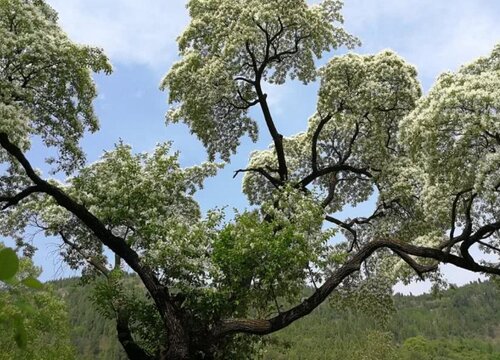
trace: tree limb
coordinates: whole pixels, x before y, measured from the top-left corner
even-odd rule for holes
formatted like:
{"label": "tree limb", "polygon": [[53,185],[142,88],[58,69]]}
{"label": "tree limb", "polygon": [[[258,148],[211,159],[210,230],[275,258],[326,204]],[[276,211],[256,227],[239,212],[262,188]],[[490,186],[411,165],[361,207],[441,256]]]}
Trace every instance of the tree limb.
{"label": "tree limb", "polygon": [[[355,142],[357,138],[360,133],[360,130],[359,123],[356,121],[354,134],[353,135],[349,141],[349,146],[348,144],[347,152],[342,158],[340,161],[341,164],[343,164],[348,160],[352,153],[352,149]],[[365,115],[368,116],[368,114]]]}
{"label": "tree limb", "polygon": [[369,178],[372,178],[372,174],[368,170],[364,168],[357,168],[349,165],[343,164],[336,164],[313,172],[305,177],[299,182],[300,186],[304,188],[316,179],[324,175],[334,172],[338,172],[342,171],[355,173],[357,174],[364,175]]}
{"label": "tree limb", "polygon": [[84,250],[79,246],[75,243],[70,240],[69,239],[63,232],[64,231],[59,231],[58,233],[65,244],[66,244],[75,251],[79,253],[85,260],[85,261],[91,265],[103,275],[106,277],[110,276],[109,275],[109,269],[101,262],[97,261],[97,259],[86,254]]}
{"label": "tree limb", "polygon": [[[237,333],[244,333],[260,335],[264,335],[272,333],[281,329],[289,325],[295,321],[307,315],[320,305],[333,290],[347,277],[360,269],[362,263],[372,254],[377,250],[383,248],[388,248],[399,253],[425,258],[437,260],[438,262],[447,263],[475,272],[480,272],[500,275],[500,268],[484,266],[457,256],[449,254],[437,249],[417,246],[393,240],[375,240],[365,245],[356,253],[341,267],[330,276],[321,287],[308,298],[296,306],[270,319],[230,319],[222,320],[213,330],[214,336],[219,337],[230,334]],[[415,265],[412,261],[412,264],[420,271],[425,269]]]}
{"label": "tree limb", "polygon": [[492,250],[496,251],[500,253],[500,248],[494,246],[485,242],[479,240],[478,243]]}
{"label": "tree limb", "polygon": [[318,171],[317,162],[318,158],[317,151],[317,144],[319,137],[320,134],[322,130],[328,121],[332,118],[332,114],[328,114],[328,115],[321,119],[314,133],[312,138],[311,151],[311,167],[313,172],[317,172]]}
{"label": "tree limb", "polygon": [[2,210],[5,210],[10,207],[16,205],[22,200],[34,193],[41,192],[40,188],[37,186],[30,186],[17,194],[11,197],[5,196],[0,196],[0,202],[6,202],[6,203],[2,208]]}
{"label": "tree limb", "polygon": [[127,311],[121,308],[117,310],[116,327],[118,339],[122,345],[129,359],[139,359],[152,360],[155,358],[139,346],[135,341],[132,336],[129,325],[129,321],[130,317]]}
{"label": "tree limb", "polygon": [[270,40],[270,35],[266,32],[266,49],[264,58],[259,67],[257,64],[257,60],[250,46],[249,42],[246,42],[245,47],[251,59],[253,68],[255,73],[254,88],[257,94],[257,98],[259,103],[269,132],[273,140],[278,161],[280,179],[285,182],[288,178],[288,171],[283,146],[283,136],[278,131],[274,123],[267,101],[267,94],[264,93],[262,88],[261,81],[266,68],[270,62],[269,58]]}
{"label": "tree limb", "polygon": [[[133,338],[129,325],[130,316],[126,310],[121,306],[117,306],[114,303],[113,307],[116,313],[116,324],[117,336],[127,355],[131,359],[153,359],[153,357],[138,345]],[[66,244],[79,253],[84,259],[104,276],[109,279],[109,270],[103,263],[98,261],[93,257],[86,255],[84,250],[76,244],[68,239],[62,231],[58,231],[59,234],[65,244]]]}
{"label": "tree limb", "polygon": [[326,208],[331,202],[334,198],[337,185],[340,181],[337,178],[336,174],[333,174],[333,178],[328,187],[328,193],[324,200],[321,202],[321,206],[324,208]]}
{"label": "tree limb", "polygon": [[392,251],[396,254],[408,264],[417,274],[420,278],[420,279],[424,280],[423,274],[425,273],[434,271],[438,269],[438,263],[430,265],[424,265],[420,264],[417,262],[410,256],[398,250],[394,250]]}
{"label": "tree limb", "polygon": [[339,226],[348,231],[352,234],[353,238],[350,246],[348,250],[349,254],[353,249],[355,245],[358,245],[357,236],[357,232],[352,227],[352,225],[350,225],[332,216],[326,214],[325,219],[326,220]]}
{"label": "tree limb", "polygon": [[266,124],[273,141],[275,148],[278,164],[280,179],[285,182],[288,178],[288,172],[286,160],[283,145],[283,136],[278,131],[274,123],[267,101],[267,94],[264,94],[260,82],[260,75],[256,81],[255,89],[259,100]]}
{"label": "tree limb", "polygon": [[59,205],[75,215],[79,219],[107,246],[127,261],[131,268],[139,273],[143,271],[139,263],[139,258],[136,252],[126,245],[122,239],[114,235],[107,229],[103,223],[99,220],[84,207],[76,202],[60,189],[39,177],[36,173],[27,159],[18,147],[9,141],[6,133],[0,133],[0,145],[21,164],[29,178],[35,183],[39,192],[45,193],[53,197]]}
{"label": "tree limb", "polygon": [[464,190],[457,193],[453,202],[452,207],[452,216],[451,214],[452,220],[452,224],[449,237],[451,239],[453,239],[454,235],[457,209],[458,202],[461,196],[468,192],[472,191],[471,187],[468,189]]}
{"label": "tree limb", "polygon": [[254,168],[252,168],[240,169],[235,171],[233,177],[234,179],[239,173],[246,172],[256,172],[262,175],[267,179],[277,188],[281,185],[283,184],[281,180],[274,177],[268,173],[265,169],[258,167]]}
{"label": "tree limb", "polygon": [[473,206],[474,198],[478,195],[475,193],[471,195],[471,196],[466,206],[465,213],[466,222],[461,237],[464,237],[465,239],[460,246],[460,251],[463,257],[472,262],[472,258],[469,252],[469,248],[477,241],[481,238],[476,239],[470,236],[472,232],[473,226],[473,222],[471,214],[472,204]]}

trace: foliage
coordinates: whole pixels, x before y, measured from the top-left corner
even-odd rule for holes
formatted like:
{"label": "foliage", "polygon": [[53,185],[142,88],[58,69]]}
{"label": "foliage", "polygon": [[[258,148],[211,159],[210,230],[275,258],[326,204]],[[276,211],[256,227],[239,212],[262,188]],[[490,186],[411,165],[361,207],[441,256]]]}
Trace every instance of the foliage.
{"label": "foliage", "polygon": [[[83,164],[84,154],[78,146],[78,141],[86,131],[97,131],[98,123],[93,110],[92,101],[96,95],[96,90],[90,75],[91,71],[102,71],[109,73],[111,68],[106,58],[99,49],[74,44],[57,25],[57,13],[42,1],[19,1],[1,0],[0,5],[0,49],[2,70],[0,74],[0,116],[3,120],[0,124],[0,131],[8,134],[10,138],[25,151],[29,146],[29,137],[35,135],[41,137],[45,144],[56,147],[59,154],[51,160],[57,164],[56,169],[74,170]],[[0,158],[3,162],[9,160],[2,151]]]}
{"label": "foliage", "polygon": [[3,248],[0,252],[0,281],[6,281],[10,279],[16,275],[19,269],[19,260],[14,250],[10,248]]}
{"label": "foliage", "polygon": [[[500,82],[500,45],[497,45],[491,54],[462,67],[457,73],[446,73],[441,75],[427,96],[420,101],[410,115],[403,120],[401,137],[408,146],[410,158],[415,167],[422,170],[414,186],[422,188],[420,202],[427,222],[431,223],[436,228],[446,230],[449,226],[450,210],[453,205],[451,195],[463,192],[464,198],[460,208],[471,208],[470,219],[467,211],[457,211],[456,218],[457,226],[471,226],[476,229],[499,217],[499,163],[498,152],[500,123],[497,110],[500,104],[500,94],[498,86]],[[488,239],[494,244],[499,242],[498,231]]]}
{"label": "foliage", "polygon": [[422,337],[414,337],[406,340],[398,355],[399,359],[408,360],[425,360],[429,359],[434,360],[464,360],[468,359],[475,360],[495,360],[500,358],[500,353],[491,351],[491,344],[476,340],[462,339],[449,341],[437,340],[428,340]]}
{"label": "foliage", "polygon": [[[212,158],[218,153],[226,162],[239,144],[239,138],[247,132],[254,141],[257,136],[257,123],[248,116],[248,104],[254,103],[260,95],[250,82],[258,65],[262,67],[258,77],[271,83],[283,84],[288,76],[306,83],[314,80],[317,74],[314,62],[323,52],[345,45],[351,47],[357,44],[358,40],[344,31],[340,26],[343,21],[340,11],[342,4],[339,0],[328,0],[314,6],[308,6],[304,0],[294,0],[266,2],[260,0],[244,1],[214,0],[208,1],[192,0],[187,3],[192,21],[178,40],[182,59],[174,65],[164,80],[162,86],[169,89],[169,101],[179,105],[170,109],[167,117],[169,121],[184,121],[204,144]],[[271,58],[269,67],[263,65],[267,58]],[[273,40],[273,45],[267,45],[266,37]],[[251,56],[247,49],[253,51]]]}
{"label": "foliage", "polygon": [[[0,177],[0,234],[14,238],[19,246],[30,252],[25,240],[32,230],[59,237],[64,245],[61,254],[70,267],[83,270],[86,281],[95,281],[93,300],[103,315],[116,320],[117,335],[128,357],[144,359],[247,358],[262,349],[260,336],[279,331],[318,308],[335,289],[333,301],[343,308],[372,313],[384,325],[391,309],[389,295],[392,284],[420,277],[442,284],[437,265],[448,262],[467,270],[499,276],[500,270],[494,260],[477,262],[469,251],[473,246],[498,256],[500,252],[499,114],[500,48],[453,73],[443,74],[429,93],[423,97],[415,68],[390,50],[373,55],[346,54],[332,58],[319,70],[314,62],[325,52],[358,44],[358,40],[342,28],[341,0],[325,0],[311,6],[304,0],[191,0],[186,3],[192,20],[178,40],[180,56],[160,85],[169,92],[168,121],[186,123],[207,148],[209,162],[183,169],[169,142],[158,144],[152,152],[138,154],[122,141],[93,164],[85,165],[79,142],[85,132],[98,130],[98,122],[91,105],[97,93],[90,74],[112,70],[101,50],[72,43],[58,26],[56,13],[41,0],[0,1],[0,167],[5,175]],[[269,149],[252,152],[248,168],[244,169],[243,190],[254,207],[230,217],[218,208],[202,214],[194,197],[206,178],[213,176],[222,165],[213,162],[218,157],[227,163],[245,134],[256,140],[258,120],[250,117],[252,107],[260,107],[264,127],[273,139]],[[319,79],[318,105],[304,132],[284,139],[272,114],[265,89],[268,83],[280,85],[295,78],[305,84]],[[41,138],[41,146],[55,147],[53,172],[70,176],[63,182],[42,177],[25,155],[33,138]],[[366,333],[370,356],[393,353],[386,330]],[[372,198],[377,198],[372,215],[345,219],[336,217],[341,210]],[[130,284],[129,269],[142,281],[137,287]],[[315,290],[304,298],[302,288],[312,285]],[[114,253],[114,260],[105,255],[105,246]],[[334,244],[333,237],[340,230],[343,236]]]}
{"label": "foliage", "polygon": [[33,310],[26,300],[27,294],[20,295],[17,293],[22,292],[23,287],[35,289],[41,289],[42,285],[37,279],[30,268],[30,264],[21,263],[16,253],[13,249],[6,247],[0,242],[0,289],[3,290],[4,294],[9,300],[2,299],[0,322],[10,327],[13,331],[13,337],[19,348],[25,349],[27,345],[28,339],[24,318],[25,314]]}
{"label": "foliage", "polygon": [[[68,321],[65,303],[55,293],[50,287],[43,286],[36,278],[41,270],[34,267],[30,259],[24,257],[18,260],[12,249],[2,247],[0,254],[10,253],[9,257],[15,256],[17,268],[15,273],[0,287],[0,327],[2,335],[0,339],[1,354],[0,359],[72,359],[74,355],[73,348],[69,340],[69,334]],[[8,263],[1,261],[0,264],[3,270]],[[5,261],[5,256],[0,257]]]}

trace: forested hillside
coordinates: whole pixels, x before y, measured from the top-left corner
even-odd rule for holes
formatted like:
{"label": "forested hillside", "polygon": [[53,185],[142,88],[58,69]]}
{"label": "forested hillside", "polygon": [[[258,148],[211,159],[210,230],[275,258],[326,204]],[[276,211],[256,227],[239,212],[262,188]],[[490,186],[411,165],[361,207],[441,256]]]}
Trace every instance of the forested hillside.
{"label": "forested hillside", "polygon": [[71,278],[52,282],[52,285],[57,288],[62,297],[64,298],[68,306],[70,322],[72,342],[76,348],[77,358],[82,360],[105,359],[126,359],[125,354],[122,350],[121,346],[116,337],[115,322],[106,319],[97,312],[90,298],[91,290],[91,286],[81,286],[78,278]]}
{"label": "forested hillside", "polygon": [[410,360],[447,359],[500,359],[500,293],[498,287],[491,283],[474,283],[463,287],[449,290],[432,295],[410,296],[395,295],[394,299],[395,310],[389,318],[385,327],[379,320],[359,311],[338,311],[327,305],[321,307],[310,316],[296,323],[284,331],[275,335],[276,340],[288,341],[289,349],[283,351],[281,347],[268,347],[265,359],[406,359]]}
{"label": "forested hillside", "polygon": [[[264,359],[375,359],[437,360],[452,359],[500,360],[500,289],[494,284],[487,282],[472,284],[431,295],[413,296],[394,295],[395,311],[391,313],[387,319],[374,318],[362,311],[341,310],[325,304],[312,314],[266,340],[262,346],[261,353]],[[68,304],[72,331],[72,339],[80,359],[126,359],[115,337],[114,323],[101,317],[94,309],[89,296],[90,288],[78,286],[78,279],[67,279],[53,283]]]}

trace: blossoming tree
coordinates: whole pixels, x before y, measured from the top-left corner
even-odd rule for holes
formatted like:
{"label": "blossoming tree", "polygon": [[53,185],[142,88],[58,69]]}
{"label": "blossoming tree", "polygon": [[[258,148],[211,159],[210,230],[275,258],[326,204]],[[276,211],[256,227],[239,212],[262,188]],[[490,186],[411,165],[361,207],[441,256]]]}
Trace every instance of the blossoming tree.
{"label": "blossoming tree", "polygon": [[[278,331],[311,312],[333,293],[370,282],[389,284],[419,276],[437,278],[438,264],[447,263],[478,273],[500,275],[499,265],[476,254],[483,252],[499,257],[500,245],[500,48],[453,73],[442,74],[428,94],[423,97],[415,68],[391,51],[370,55],[349,54],[333,58],[319,70],[314,63],[324,52],[358,45],[358,40],[342,29],[341,0],[326,0],[311,6],[304,0],[188,0],[191,22],[178,40],[181,56],[162,82],[172,105],[167,115],[169,121],[186,123],[207,149],[209,161],[196,167],[182,168],[166,142],[149,154],[135,154],[130,147],[120,142],[97,162],[87,166],[79,142],[85,132],[99,129],[91,104],[96,92],[90,73],[112,71],[101,50],[72,43],[58,26],[56,13],[41,0],[0,0],[0,181],[0,232],[17,240],[19,247],[27,247],[26,234],[36,228],[61,239],[64,260],[97,284],[94,297],[103,314],[116,319],[118,338],[130,359],[252,358],[256,338]],[[260,109],[264,128],[274,140],[268,150],[252,152],[248,167],[235,173],[244,173],[242,189],[254,207],[229,219],[218,209],[203,215],[193,197],[206,177],[215,175],[220,165],[213,160],[229,161],[244,135],[257,139],[257,121],[248,115],[251,108]],[[308,121],[305,131],[290,138],[282,137],[262,84],[282,84],[290,78],[306,83],[320,80],[317,109]],[[69,176],[65,182],[48,179],[36,170],[26,154],[34,137],[55,155],[47,159],[54,172]],[[372,215],[345,219],[335,214],[370,198],[377,198]],[[115,254],[114,260],[103,255],[105,246]],[[304,298],[305,286],[312,288],[312,293]],[[331,240],[340,231],[341,240]]]}

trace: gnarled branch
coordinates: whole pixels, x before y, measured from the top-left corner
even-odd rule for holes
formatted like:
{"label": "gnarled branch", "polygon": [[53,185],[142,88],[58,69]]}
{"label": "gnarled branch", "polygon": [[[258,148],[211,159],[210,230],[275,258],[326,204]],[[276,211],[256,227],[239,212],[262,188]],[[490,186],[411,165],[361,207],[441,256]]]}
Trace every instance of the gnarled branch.
{"label": "gnarled branch", "polygon": [[[260,335],[269,334],[284,328],[299,319],[307,315],[320,305],[333,290],[346,278],[355,272],[359,270],[363,262],[377,250],[383,248],[387,248],[400,254],[405,254],[407,259],[409,255],[436,260],[442,263],[449,263],[461,268],[476,272],[480,272],[500,275],[500,268],[484,266],[455,255],[449,254],[437,249],[426,247],[421,247],[393,240],[375,240],[365,245],[327,279],[324,284],[320,287],[308,298],[296,306],[270,319],[230,319],[222,320],[213,330],[214,336],[220,337],[226,335],[234,333],[246,333]],[[419,271],[429,270],[422,267],[411,261],[412,265],[416,267]]]}
{"label": "gnarled branch", "polygon": [[17,194],[13,196],[0,196],[0,202],[4,202],[6,203],[2,208],[2,210],[5,210],[10,207],[18,204],[19,202],[33,194],[42,191],[39,187],[35,185],[36,186],[31,186],[23,190]]}

